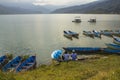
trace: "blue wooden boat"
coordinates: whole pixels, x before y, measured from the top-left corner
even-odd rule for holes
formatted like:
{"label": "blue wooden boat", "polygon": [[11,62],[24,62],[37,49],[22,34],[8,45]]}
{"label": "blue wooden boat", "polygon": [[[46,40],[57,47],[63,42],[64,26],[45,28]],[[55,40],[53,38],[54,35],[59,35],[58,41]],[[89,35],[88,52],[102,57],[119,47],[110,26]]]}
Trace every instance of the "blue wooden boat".
{"label": "blue wooden boat", "polygon": [[113,42],[116,44],[120,45],[120,38],[119,37],[113,36]]}
{"label": "blue wooden boat", "polygon": [[97,37],[101,38],[101,36],[100,32],[99,32],[95,30],[93,30],[93,33],[95,37]]}
{"label": "blue wooden boat", "polygon": [[89,31],[83,31],[83,34],[90,37],[94,38],[94,36],[93,32]]}
{"label": "blue wooden boat", "polygon": [[113,31],[111,30],[101,30],[100,33],[101,34],[103,35],[112,37],[113,33]]}
{"label": "blue wooden boat", "polygon": [[34,67],[35,65],[36,67],[36,56],[31,56],[23,62],[16,68],[16,72],[26,71]]}
{"label": "blue wooden boat", "polygon": [[117,50],[105,48],[105,49],[102,50],[106,53],[113,53],[120,54],[120,50]]}
{"label": "blue wooden boat", "polygon": [[65,36],[72,39],[72,35],[73,34],[69,33],[69,31],[62,31],[64,32],[64,36]]}
{"label": "blue wooden boat", "polygon": [[20,56],[18,56],[16,57],[6,64],[2,69],[4,72],[8,71],[12,69],[15,69],[20,63],[22,59]]}
{"label": "blue wooden boat", "polygon": [[4,55],[0,57],[0,65],[2,65],[5,61],[7,59],[6,55]]}
{"label": "blue wooden boat", "polygon": [[69,30],[69,32],[68,30],[69,34],[71,34],[73,36],[78,36],[79,34],[75,32]]}
{"label": "blue wooden boat", "polygon": [[106,45],[108,48],[120,50],[120,46],[116,44],[106,44]]}
{"label": "blue wooden boat", "polygon": [[68,48],[63,48],[64,50],[69,51],[73,51],[73,50],[77,52],[81,52],[82,54],[82,52],[84,53],[88,53],[92,52],[90,53],[95,52],[101,51],[101,48],[97,48],[87,47],[66,47]]}

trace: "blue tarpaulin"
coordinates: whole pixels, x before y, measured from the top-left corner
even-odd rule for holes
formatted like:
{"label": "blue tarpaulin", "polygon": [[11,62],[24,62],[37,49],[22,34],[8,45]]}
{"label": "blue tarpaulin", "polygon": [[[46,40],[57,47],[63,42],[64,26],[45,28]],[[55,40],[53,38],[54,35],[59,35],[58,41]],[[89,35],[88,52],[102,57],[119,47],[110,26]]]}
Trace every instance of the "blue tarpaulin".
{"label": "blue tarpaulin", "polygon": [[56,50],[52,52],[51,57],[54,59],[58,59],[62,54],[62,50]]}

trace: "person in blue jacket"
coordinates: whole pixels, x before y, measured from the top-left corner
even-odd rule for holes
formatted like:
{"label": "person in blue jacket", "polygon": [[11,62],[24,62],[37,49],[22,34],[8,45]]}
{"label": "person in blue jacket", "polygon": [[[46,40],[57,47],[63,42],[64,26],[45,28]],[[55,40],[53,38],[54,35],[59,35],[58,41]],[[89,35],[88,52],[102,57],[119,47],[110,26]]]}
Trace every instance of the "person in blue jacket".
{"label": "person in blue jacket", "polygon": [[63,55],[64,59],[64,61],[69,61],[69,55],[70,57],[69,53],[65,52]]}

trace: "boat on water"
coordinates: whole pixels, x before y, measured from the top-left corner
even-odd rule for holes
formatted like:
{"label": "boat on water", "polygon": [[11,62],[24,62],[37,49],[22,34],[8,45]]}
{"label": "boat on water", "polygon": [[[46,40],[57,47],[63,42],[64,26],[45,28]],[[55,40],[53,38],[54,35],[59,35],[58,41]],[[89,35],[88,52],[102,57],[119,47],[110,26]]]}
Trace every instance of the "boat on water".
{"label": "boat on water", "polygon": [[8,71],[12,69],[14,70],[20,63],[22,60],[23,59],[19,56],[16,57],[6,64],[2,69],[4,72]]}
{"label": "boat on water", "polygon": [[113,32],[112,30],[102,30],[101,29],[100,34],[107,36],[111,36],[112,38]]}
{"label": "boat on water", "polygon": [[106,42],[106,46],[111,49],[113,49],[120,50],[120,45],[114,44],[107,44]]}
{"label": "boat on water", "polygon": [[95,30],[93,30],[93,33],[95,37],[97,37],[101,38],[101,36],[100,32],[99,32]]}
{"label": "boat on water", "polygon": [[35,67],[36,65],[36,56],[31,56],[28,58],[23,62],[16,68],[16,72],[26,71]]}
{"label": "boat on water", "polygon": [[96,21],[96,19],[95,18],[91,18],[88,22],[95,23]]}
{"label": "boat on water", "polygon": [[72,39],[72,34],[71,34],[67,31],[63,31],[65,37]]}
{"label": "boat on water", "polygon": [[117,50],[106,48],[102,50],[104,51],[102,52],[109,53],[120,54],[120,50]]}
{"label": "boat on water", "polygon": [[89,31],[83,31],[83,35],[89,36],[90,37],[94,37],[94,36],[93,32]]}
{"label": "boat on water", "polygon": [[86,53],[90,53],[97,52],[103,50],[100,48],[88,47],[63,47],[64,50],[69,51],[73,51],[73,50],[77,52]]}
{"label": "boat on water", "polygon": [[75,17],[75,19],[71,22],[80,23],[81,21],[80,17]]}
{"label": "boat on water", "polygon": [[101,30],[100,32],[102,35],[106,35],[110,36],[115,35],[120,35],[120,30]]}
{"label": "boat on water", "polygon": [[69,30],[69,32],[68,30],[69,34],[71,34],[73,36],[79,36],[79,33],[74,32]]}
{"label": "boat on water", "polygon": [[113,42],[116,44],[120,45],[120,37],[113,36]]}
{"label": "boat on water", "polygon": [[73,37],[78,38],[79,34],[75,32],[69,30],[67,31],[62,31],[64,32],[64,36],[69,37],[67,38],[72,38]]}

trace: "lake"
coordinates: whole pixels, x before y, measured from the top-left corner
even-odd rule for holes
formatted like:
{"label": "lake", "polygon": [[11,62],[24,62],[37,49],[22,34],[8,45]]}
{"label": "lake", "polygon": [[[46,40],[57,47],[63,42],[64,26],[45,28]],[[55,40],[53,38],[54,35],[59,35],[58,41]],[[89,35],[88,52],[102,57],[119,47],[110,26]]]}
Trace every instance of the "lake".
{"label": "lake", "polygon": [[[51,56],[50,56],[53,51],[57,49],[62,49],[62,47],[74,46],[89,47],[106,47],[105,44],[106,43],[112,43],[112,38],[104,36],[103,35],[101,39],[99,38],[92,38],[82,35],[83,30],[106,30],[104,29],[113,30],[120,30],[120,15],[115,15],[97,14],[27,14],[23,15],[0,15],[0,55],[2,55],[8,53],[12,53],[16,56],[17,55],[32,54],[36,54],[37,56],[37,60],[38,64],[45,64],[51,61]],[[79,39],[73,38],[73,40],[67,39],[67,38],[63,36],[63,30],[71,30],[79,33]],[[82,21],[81,23],[73,23],[72,20],[74,20],[75,16],[80,16]],[[93,17],[97,19],[97,22],[95,23],[89,23],[88,20]]]}

